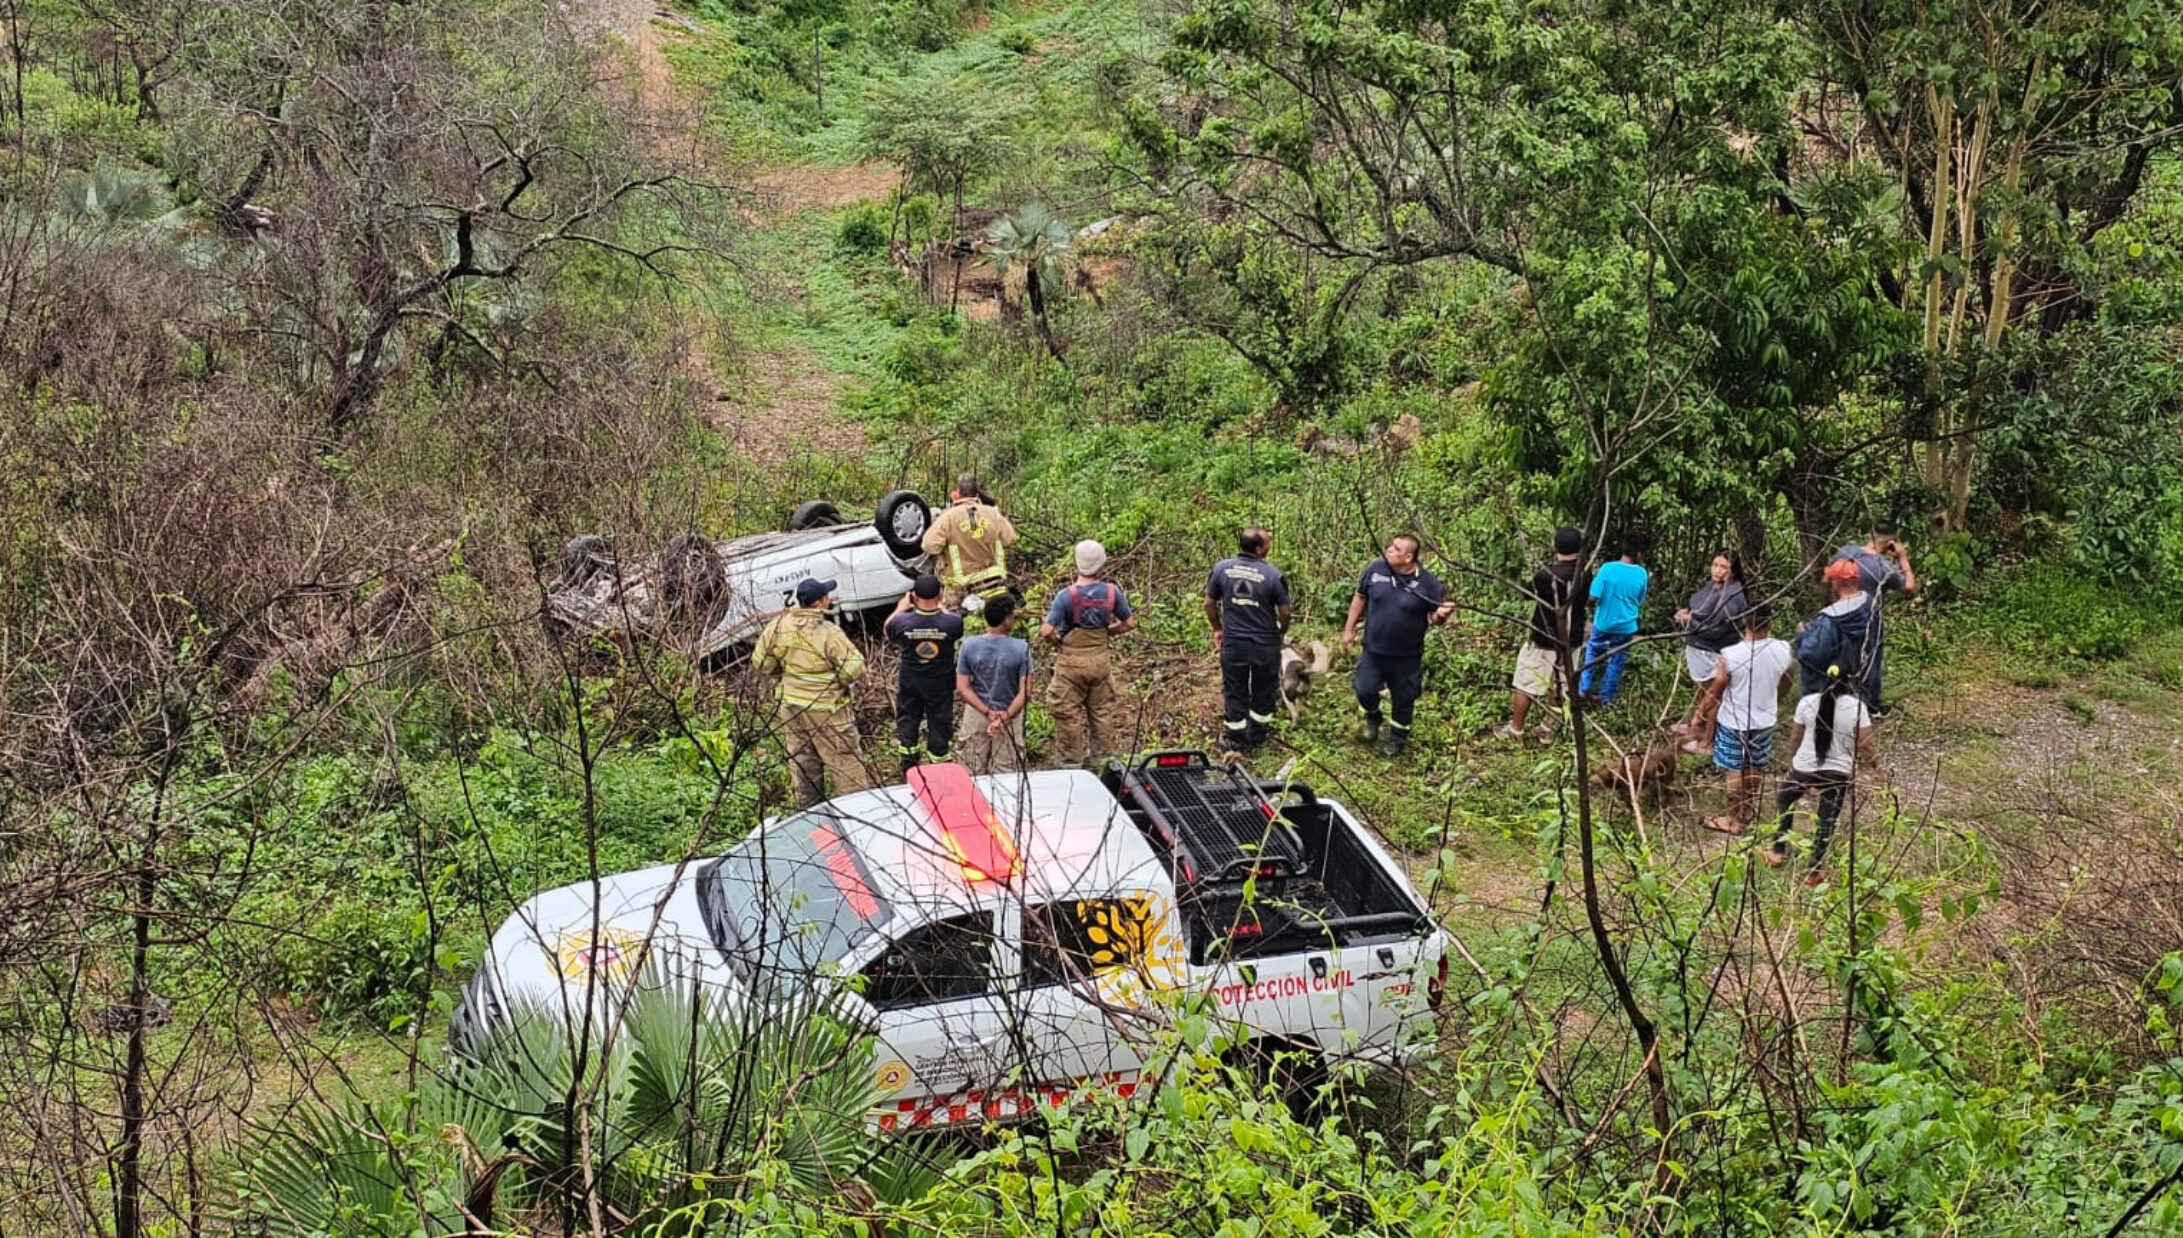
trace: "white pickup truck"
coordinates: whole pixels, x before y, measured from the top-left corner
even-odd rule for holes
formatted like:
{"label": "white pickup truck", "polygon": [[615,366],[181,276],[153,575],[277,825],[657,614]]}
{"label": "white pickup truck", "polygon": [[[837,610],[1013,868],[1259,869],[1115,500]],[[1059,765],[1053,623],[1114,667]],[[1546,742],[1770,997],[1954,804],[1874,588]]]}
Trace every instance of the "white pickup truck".
{"label": "white pickup truck", "polygon": [[1145,1047],[1177,1006],[1174,993],[1198,994],[1256,1047],[1300,1051],[1316,1059],[1398,1063],[1426,1039],[1445,978],[1447,940],[1388,852],[1342,808],[1299,785],[1274,786],[1196,753],[1167,752],[1107,769],[974,777],[955,764],[918,766],[904,785],[853,794],[765,825],[716,860],[637,872],[539,894],[499,928],[450,1032],[458,1052],[476,1044],[515,1003],[552,1010],[614,1009],[612,996],[663,965],[747,1002],[770,982],[833,987],[838,1008],[875,1033],[880,1129],[1016,1118],[1087,1086],[1133,1092]]}

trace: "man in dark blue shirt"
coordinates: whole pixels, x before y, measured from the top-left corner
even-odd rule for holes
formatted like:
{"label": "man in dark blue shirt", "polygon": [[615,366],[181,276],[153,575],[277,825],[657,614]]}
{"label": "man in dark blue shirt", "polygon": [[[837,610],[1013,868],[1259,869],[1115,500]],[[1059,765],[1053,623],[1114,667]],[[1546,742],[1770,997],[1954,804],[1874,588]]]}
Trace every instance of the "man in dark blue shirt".
{"label": "man in dark blue shirt", "polygon": [[[965,635],[962,615],[941,609],[942,583],[934,573],[921,574],[885,624],[885,634],[900,654],[896,711],[897,748],[905,775],[923,758],[946,760],[952,747],[957,647]],[[922,727],[924,746],[920,749],[919,732]]]}
{"label": "man in dark blue shirt", "polygon": [[1215,565],[1204,588],[1204,606],[1220,661],[1225,732],[1221,747],[1231,751],[1250,751],[1264,743],[1274,718],[1281,666],[1281,645],[1291,618],[1291,601],[1284,575],[1264,559],[1270,547],[1270,532],[1256,526],[1243,529],[1238,538],[1239,554]]}
{"label": "man in dark blue shirt", "polygon": [[[1361,619],[1364,645],[1353,677],[1353,686],[1364,718],[1358,736],[1363,743],[1379,742],[1382,755],[1399,756],[1407,746],[1416,702],[1422,691],[1424,642],[1428,627],[1445,621],[1455,611],[1437,578],[1419,564],[1420,540],[1407,532],[1391,539],[1381,558],[1366,566],[1353,597],[1341,639],[1345,647],[1357,644]],[[1390,726],[1382,733],[1380,697],[1383,688],[1390,699]]]}

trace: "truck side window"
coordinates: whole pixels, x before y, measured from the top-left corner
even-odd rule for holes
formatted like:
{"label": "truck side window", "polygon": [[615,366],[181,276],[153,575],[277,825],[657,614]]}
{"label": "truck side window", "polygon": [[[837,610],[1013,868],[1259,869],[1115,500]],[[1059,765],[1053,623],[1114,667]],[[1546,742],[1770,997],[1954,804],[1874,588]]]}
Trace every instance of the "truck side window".
{"label": "truck side window", "polygon": [[861,972],[867,981],[864,997],[878,1010],[892,1010],[981,995],[991,990],[991,960],[994,931],[990,914],[979,913],[955,917],[916,928],[894,942]]}
{"label": "truck side window", "polygon": [[1035,986],[1080,982],[1100,972],[1139,967],[1150,935],[1150,907],[1145,899],[1103,899],[1059,902],[1025,909],[1023,954],[1024,985]]}

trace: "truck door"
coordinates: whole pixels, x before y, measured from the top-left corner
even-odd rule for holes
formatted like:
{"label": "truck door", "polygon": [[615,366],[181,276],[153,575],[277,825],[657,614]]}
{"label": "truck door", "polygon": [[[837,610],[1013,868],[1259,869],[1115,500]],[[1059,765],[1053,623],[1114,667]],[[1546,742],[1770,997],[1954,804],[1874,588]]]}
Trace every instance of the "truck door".
{"label": "truck door", "polygon": [[941,1096],[988,1087],[1000,1074],[1008,1030],[995,969],[995,921],[989,910],[929,922],[903,933],[862,969],[864,997],[878,1015],[876,1074],[881,1098]]}
{"label": "truck door", "polygon": [[1015,997],[1024,1043],[1018,1049],[1026,1083],[1058,1084],[1137,1072],[1143,1061],[1138,1046],[1153,1034],[1164,992],[1182,982],[1185,959],[1173,908],[1167,899],[1147,892],[1088,899],[1065,899],[1024,907],[1015,913],[1021,960]]}

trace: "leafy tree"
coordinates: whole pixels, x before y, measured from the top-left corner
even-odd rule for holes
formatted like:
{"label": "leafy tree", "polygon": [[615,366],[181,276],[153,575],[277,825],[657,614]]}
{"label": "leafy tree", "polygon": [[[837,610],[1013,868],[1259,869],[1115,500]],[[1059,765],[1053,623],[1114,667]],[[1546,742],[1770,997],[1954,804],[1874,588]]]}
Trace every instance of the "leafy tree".
{"label": "leafy tree", "polygon": [[968,182],[1004,163],[1012,154],[1023,115],[1017,104],[993,98],[978,82],[968,78],[938,79],[917,77],[900,79],[875,89],[868,104],[862,147],[868,156],[894,163],[903,173],[905,195],[925,190],[952,201],[955,219],[959,219]]}
{"label": "leafy tree", "polygon": [[1916,253],[1893,282],[1897,303],[1919,320],[1923,370],[1908,390],[1910,458],[1944,533],[1964,528],[1993,403],[2027,378],[2010,360],[2009,339],[2014,332],[2052,333],[2092,312],[2100,291],[2087,283],[2087,248],[2137,200],[2155,152],[2172,143],[2183,116],[2183,11],[2170,4],[2008,0],[1995,4],[1915,0],[1822,0],[1788,5],[1787,13],[1812,46],[1821,70],[1801,112],[1813,138],[1806,160],[1818,172],[1867,162],[1885,170],[1901,237]]}

